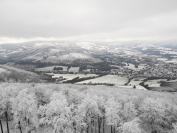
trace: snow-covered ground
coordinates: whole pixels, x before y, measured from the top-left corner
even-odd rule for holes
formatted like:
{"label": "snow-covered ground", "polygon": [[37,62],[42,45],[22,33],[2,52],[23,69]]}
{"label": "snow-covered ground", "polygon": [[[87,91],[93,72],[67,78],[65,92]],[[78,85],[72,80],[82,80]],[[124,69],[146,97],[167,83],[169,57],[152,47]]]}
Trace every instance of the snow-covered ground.
{"label": "snow-covered ground", "polygon": [[[71,80],[73,79],[79,77],[79,78],[94,77],[99,76],[95,74],[52,74],[53,75],[52,78],[62,78],[67,80]],[[51,73],[50,73],[51,74]]]}
{"label": "snow-covered ground", "polygon": [[128,85],[134,86],[135,85],[136,86],[140,84],[145,78],[136,78],[132,79]]}
{"label": "snow-covered ground", "polygon": [[146,88],[140,85],[137,85],[135,89],[144,90],[148,90]]}
{"label": "snow-covered ground", "polygon": [[136,85],[136,88],[134,88],[134,86],[129,85],[127,86],[117,86],[123,89],[131,89],[144,90],[148,90],[146,88],[140,85]]}
{"label": "snow-covered ground", "polygon": [[160,87],[160,81],[168,81],[165,79],[158,79],[154,80],[149,80],[144,83],[146,85],[148,85],[148,87]]}
{"label": "snow-covered ground", "polygon": [[157,57],[157,60],[166,62],[167,61],[169,60],[167,58],[163,58],[159,57],[158,59]]}
{"label": "snow-covered ground", "polygon": [[96,83],[100,83],[115,84],[117,86],[121,86],[125,84],[128,80],[128,78],[126,77],[124,77],[116,75],[107,75],[103,76],[96,78],[88,80],[82,81],[83,82],[78,82],[78,84],[83,84],[94,83],[92,84]]}

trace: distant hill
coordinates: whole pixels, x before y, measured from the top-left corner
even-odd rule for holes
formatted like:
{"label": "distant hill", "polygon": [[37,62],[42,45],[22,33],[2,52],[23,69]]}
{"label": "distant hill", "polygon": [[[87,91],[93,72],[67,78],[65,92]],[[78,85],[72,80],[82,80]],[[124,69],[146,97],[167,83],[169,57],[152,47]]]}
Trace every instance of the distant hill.
{"label": "distant hill", "polygon": [[[170,47],[170,42],[159,43],[151,42],[84,42],[54,41],[33,41],[29,42],[6,44],[0,44],[0,64],[13,63],[20,64],[18,63],[25,64],[41,64],[39,63],[48,64],[90,64],[103,62],[114,63],[125,61],[125,57],[129,60],[134,57],[145,57],[158,56],[158,58],[162,58],[173,59],[177,54],[177,49],[174,49],[174,47],[177,47],[176,43],[173,42],[173,48]],[[121,61],[122,57],[124,59]]]}
{"label": "distant hill", "polygon": [[28,63],[40,63],[38,62],[45,63],[56,63],[54,64],[63,63],[68,64],[80,62],[95,63],[102,61],[100,59],[96,58],[92,55],[92,52],[77,45],[73,44],[70,42],[47,42],[37,41],[35,42],[28,42],[16,44],[1,44],[0,47],[0,63],[14,62],[16,63],[23,62]]}

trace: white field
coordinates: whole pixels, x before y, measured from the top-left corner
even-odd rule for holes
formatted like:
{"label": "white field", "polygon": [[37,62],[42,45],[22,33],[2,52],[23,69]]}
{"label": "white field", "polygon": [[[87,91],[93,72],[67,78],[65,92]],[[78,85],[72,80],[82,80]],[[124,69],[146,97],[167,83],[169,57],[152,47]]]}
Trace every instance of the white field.
{"label": "white field", "polygon": [[168,81],[165,79],[158,79],[154,80],[149,80],[144,83],[144,84],[149,86],[150,87],[160,87],[160,81]]}
{"label": "white field", "polygon": [[148,90],[146,88],[140,85],[138,85],[137,84],[136,89],[143,90]]}
{"label": "white field", "polygon": [[137,89],[143,90],[147,90],[147,89],[140,85],[139,84],[146,78],[135,78],[133,79],[132,79],[130,83],[128,85],[132,87],[134,87],[135,84],[136,88]]}
{"label": "white field", "polygon": [[166,58],[157,58],[157,60],[162,61],[168,61],[168,59]]}
{"label": "white field", "polygon": [[52,78],[63,78],[67,80],[71,80],[77,77],[81,78],[92,77],[99,76],[95,74],[53,74]]}
{"label": "white field", "polygon": [[134,87],[129,85],[127,86],[117,86],[119,87],[123,89],[123,88],[126,89],[133,89],[144,90],[148,90],[146,88],[140,85],[136,85],[136,88],[132,88]]}
{"label": "white field", "polygon": [[117,86],[123,86],[128,80],[128,78],[127,77],[123,77],[116,75],[106,75],[104,76],[88,80],[82,81],[83,82],[78,82],[78,84],[82,84],[95,83],[102,83],[115,84]]}

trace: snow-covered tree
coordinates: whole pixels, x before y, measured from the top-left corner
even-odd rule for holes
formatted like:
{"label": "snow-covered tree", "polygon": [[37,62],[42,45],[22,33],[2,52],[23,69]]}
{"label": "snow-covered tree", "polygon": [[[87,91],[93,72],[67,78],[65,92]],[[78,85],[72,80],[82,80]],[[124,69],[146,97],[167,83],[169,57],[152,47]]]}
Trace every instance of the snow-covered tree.
{"label": "snow-covered tree", "polygon": [[78,110],[79,110],[78,114],[79,113],[81,118],[83,118],[82,123],[83,121],[82,125],[86,126],[84,128],[88,133],[89,126],[93,126],[92,125],[97,118],[100,114],[100,109],[99,111],[98,105],[95,99],[93,95],[92,96],[87,94],[80,105],[79,104]]}
{"label": "snow-covered tree", "polygon": [[110,98],[110,100],[109,98],[105,104],[106,110],[105,117],[106,115],[106,121],[107,125],[110,125],[111,127],[111,131],[112,133],[112,129],[113,127],[115,131],[115,129],[118,130],[119,130],[120,126],[121,128],[122,122],[121,113],[122,107],[121,103],[117,102],[114,98]]}
{"label": "snow-covered tree", "polygon": [[105,98],[104,98],[101,96],[97,96],[94,98],[97,103],[99,111],[99,113],[97,117],[98,125],[98,133],[101,133],[101,125],[104,125],[102,126],[103,128],[103,133],[104,133],[105,129],[104,130],[105,126],[105,121],[106,117],[105,119],[106,116],[105,115],[106,111],[105,106]]}
{"label": "snow-covered tree", "polygon": [[35,128],[38,127],[38,123],[37,108],[37,103],[35,99],[35,97],[33,93],[29,93],[28,89],[24,89],[19,92],[19,93],[16,98],[11,99],[12,101],[12,111],[14,120],[17,125],[20,121],[22,127],[27,128],[29,128],[26,130],[30,130]]}
{"label": "snow-covered tree", "polygon": [[0,89],[0,117],[2,118],[5,112],[7,111],[8,112],[9,111],[11,107],[10,98],[8,94],[8,90],[6,90]]}
{"label": "snow-covered tree", "polygon": [[123,107],[121,113],[122,111],[122,117],[123,115],[124,122],[126,122],[130,121],[135,118],[137,114],[137,109],[136,111],[135,106],[132,101],[128,101],[125,103],[123,103]]}
{"label": "snow-covered tree", "polygon": [[124,123],[122,127],[122,133],[144,133],[146,132],[142,130],[139,124],[139,120],[136,118],[134,120]]}
{"label": "snow-covered tree", "polygon": [[173,133],[177,133],[177,123],[173,123],[172,126],[173,124]]}
{"label": "snow-covered tree", "polygon": [[66,133],[70,132],[71,133],[73,132],[73,128],[71,120],[72,115],[71,114],[71,109],[68,105],[67,100],[63,93],[59,92],[54,92],[52,96],[51,95],[51,100],[49,104],[45,105],[40,107],[39,112],[41,116],[40,123],[40,124],[47,125],[51,125],[53,128],[55,133]]}
{"label": "snow-covered tree", "polygon": [[63,93],[64,93],[66,98],[69,105],[74,104],[72,105],[77,105],[81,103],[82,99],[84,98],[83,93],[77,90],[72,89],[72,90],[65,89],[64,91],[63,89]]}
{"label": "snow-covered tree", "polygon": [[50,98],[50,94],[51,92],[44,90],[45,88],[36,87],[33,91],[34,91],[35,97],[37,101],[38,107],[41,105],[45,105],[45,104],[49,103]]}
{"label": "snow-covered tree", "polygon": [[171,110],[170,104],[169,106],[168,101],[165,101],[165,99],[155,98],[146,98],[142,104],[140,108],[141,113],[140,116],[141,123],[142,127],[143,128],[152,132],[155,132],[160,133],[166,131],[166,132],[170,131],[173,127],[172,126],[172,122],[177,120],[176,113],[172,113],[175,112]]}
{"label": "snow-covered tree", "polygon": [[[14,88],[10,87],[5,87],[7,88],[2,87],[1,89],[0,87],[0,118],[4,117],[5,112],[7,112],[9,116],[11,114],[12,106],[12,104],[11,99],[15,97],[18,93],[19,89],[15,87]],[[5,84],[6,86],[8,85],[6,84]]]}

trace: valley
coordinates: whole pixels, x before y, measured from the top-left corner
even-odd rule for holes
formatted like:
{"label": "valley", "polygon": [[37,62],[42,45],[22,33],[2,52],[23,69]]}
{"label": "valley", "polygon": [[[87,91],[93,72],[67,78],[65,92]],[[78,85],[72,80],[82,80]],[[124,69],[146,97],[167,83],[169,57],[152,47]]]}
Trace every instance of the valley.
{"label": "valley", "polygon": [[[25,71],[33,73],[34,75],[38,75],[38,80],[34,80],[37,82],[51,82],[59,84],[64,83],[86,85],[97,85],[120,86],[137,89],[161,91],[176,91],[177,89],[175,84],[177,84],[175,80],[177,77],[177,62],[175,62],[177,55],[177,48],[172,45],[174,47],[166,46],[166,43],[150,43],[145,46],[143,42],[139,43],[129,42],[110,42],[106,43],[100,42],[56,42],[41,41],[37,42],[27,42],[19,44],[0,44],[0,51],[1,73],[7,73],[9,72],[7,68],[8,67]],[[14,82],[18,79],[20,72],[17,71],[16,79],[14,79]],[[32,82],[27,75],[27,82]],[[10,82],[13,82],[13,79],[11,78]],[[4,67],[7,69],[4,72]],[[26,80],[21,80],[22,83]],[[3,79],[0,81],[4,81]]]}

